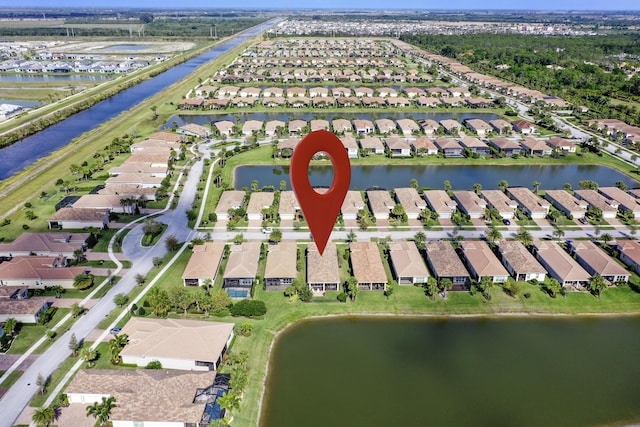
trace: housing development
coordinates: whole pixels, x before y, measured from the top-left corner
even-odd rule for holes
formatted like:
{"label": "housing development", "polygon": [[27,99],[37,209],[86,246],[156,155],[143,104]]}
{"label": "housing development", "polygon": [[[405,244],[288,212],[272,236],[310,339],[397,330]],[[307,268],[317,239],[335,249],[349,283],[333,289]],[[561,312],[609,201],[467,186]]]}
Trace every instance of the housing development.
{"label": "housing development", "polygon": [[[290,323],[312,316],[383,314],[391,316],[514,313],[637,313],[640,301],[640,244],[635,237],[640,216],[639,164],[640,126],[614,117],[602,117],[574,99],[503,79],[459,55],[447,55],[401,39],[401,35],[496,34],[511,36],[595,37],[599,32],[588,25],[530,22],[469,22],[394,20],[310,19],[273,13],[258,17],[237,34],[218,39],[211,24],[203,39],[164,49],[158,40],[134,39],[133,22],[122,40],[1,42],[0,77],[105,74],[111,78],[178,58],[189,72],[85,134],[70,138],[69,146],[0,183],[0,197],[8,202],[0,214],[0,409],[0,427],[27,424],[69,426],[188,426],[257,425],[269,400],[266,371],[274,337]],[[335,133],[350,160],[353,176],[324,252],[320,254],[288,175],[291,159],[305,137],[317,130]],[[319,194],[328,190],[334,177],[331,158],[321,151],[310,161],[309,180]],[[26,127],[44,105],[1,109],[6,126]],[[197,62],[216,48],[218,56]],[[139,20],[154,29],[143,11]]]}

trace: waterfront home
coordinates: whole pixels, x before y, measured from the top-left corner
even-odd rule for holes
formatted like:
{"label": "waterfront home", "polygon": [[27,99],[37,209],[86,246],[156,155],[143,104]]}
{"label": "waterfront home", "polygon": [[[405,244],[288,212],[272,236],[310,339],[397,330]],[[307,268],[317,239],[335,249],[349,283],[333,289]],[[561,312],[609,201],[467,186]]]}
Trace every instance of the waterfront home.
{"label": "waterfront home", "polygon": [[511,199],[505,195],[502,191],[498,190],[483,190],[481,196],[483,198],[487,201],[487,206],[490,208],[496,209],[501,217],[504,219],[510,219],[514,218],[516,210],[518,206],[517,202]]}
{"label": "waterfront home", "polygon": [[388,119],[377,119],[379,120],[375,120],[375,125],[378,130],[379,134],[386,134],[397,131],[396,123],[392,120]]}
{"label": "waterfront home", "polygon": [[469,273],[467,271],[450,242],[446,241],[433,241],[427,241],[425,246],[428,264],[435,277],[439,282],[445,279],[450,279],[453,284],[452,290],[467,290],[470,279]]}
{"label": "waterfront home", "polygon": [[588,203],[581,199],[576,198],[564,190],[547,190],[544,197],[552,203],[554,207],[567,215],[576,219],[584,218],[588,207]]}
{"label": "waterfront home", "polygon": [[497,137],[489,139],[489,145],[495,148],[498,152],[503,153],[506,157],[510,157],[520,154],[522,149],[519,143],[514,140],[509,139],[502,137]]}
{"label": "waterfront home", "polygon": [[194,99],[183,99],[179,101],[178,106],[179,109],[195,109],[199,108],[203,106],[205,102],[205,100],[201,98],[196,98]]}
{"label": "waterfront home", "polygon": [[591,277],[591,275],[584,269],[555,241],[543,241],[537,240],[533,242],[533,251],[536,257],[545,268],[551,277],[555,278],[563,286],[579,286],[586,287]]}
{"label": "waterfront home", "polygon": [[457,203],[459,209],[473,219],[478,219],[483,217],[487,204],[485,200],[480,198],[474,191],[454,191],[454,198]]}
{"label": "waterfront home", "polygon": [[440,125],[435,120],[427,119],[425,120],[421,120],[419,123],[422,129],[425,133],[427,135],[431,135],[433,134],[439,129]]}
{"label": "waterfront home", "polygon": [[398,203],[400,203],[403,207],[408,219],[418,219],[427,205],[425,201],[421,198],[416,189],[403,187],[403,188],[395,188],[395,197]]}
{"label": "waterfront home", "polygon": [[640,242],[633,240],[618,240],[614,247],[618,251],[620,260],[635,272],[640,274]]}
{"label": "waterfront home", "polygon": [[357,134],[368,134],[373,133],[375,129],[373,123],[369,120],[363,120],[357,119],[359,120],[353,120],[353,124]]}
{"label": "waterfront home", "polygon": [[275,136],[279,129],[280,131],[284,130],[286,125],[285,122],[278,120],[270,120],[272,121],[268,121],[265,125],[265,134],[267,137],[271,137]]}
{"label": "waterfront home", "polygon": [[511,124],[516,132],[522,133],[524,135],[529,135],[537,132],[537,127],[533,124],[525,120],[515,120],[517,121],[512,121]]}
{"label": "waterfront home", "polygon": [[292,191],[281,191],[278,209],[278,214],[281,220],[295,220],[296,214],[300,211],[300,207],[294,192]]}
{"label": "waterfront home", "polygon": [[229,214],[229,210],[233,209],[237,209],[243,206],[245,197],[245,192],[236,190],[228,190],[223,192],[219,200],[215,210],[218,220],[227,220],[231,219]]}
{"label": "waterfront home", "polygon": [[404,138],[398,137],[385,137],[385,143],[390,151],[392,157],[411,157],[411,148],[408,142]]}
{"label": "waterfront home", "polygon": [[[209,395],[216,373],[212,372],[196,372],[160,369],[115,370],[83,369],[79,371],[64,390],[71,405],[99,403],[102,397],[114,397],[117,403],[110,413],[110,421],[115,427],[126,426],[157,425],[173,426],[198,425],[205,416],[209,399],[215,399],[215,395]],[[199,341],[188,348],[201,346],[203,341]],[[85,412],[84,407],[77,410]]]}
{"label": "waterfront home", "polygon": [[444,190],[425,190],[423,195],[430,209],[438,214],[439,218],[448,219],[450,218],[457,208],[457,203],[449,197],[449,195]]}
{"label": "waterfront home", "polygon": [[640,207],[639,200],[625,192],[617,187],[599,187],[598,190],[599,193],[611,200],[618,203],[618,209],[621,211],[631,211],[635,219],[640,218]]}
{"label": "waterfront home", "polygon": [[358,141],[363,150],[367,150],[368,153],[375,154],[384,154],[384,145],[380,139],[380,138],[367,135]]}
{"label": "waterfront home", "polygon": [[359,147],[357,142],[355,138],[351,135],[347,135],[339,138],[345,148],[350,159],[354,158],[358,158]]}
{"label": "waterfront home", "polygon": [[501,119],[497,119],[489,121],[489,123],[498,134],[510,134],[512,130],[513,129],[512,124],[505,120]]}
{"label": "waterfront home", "polygon": [[389,257],[390,263],[395,279],[399,285],[414,285],[420,283],[426,283],[429,275],[426,265],[414,242],[408,241],[397,241],[389,244]]}
{"label": "waterfront home", "polygon": [[365,192],[370,210],[376,219],[382,219],[384,220],[389,219],[389,215],[390,211],[394,208],[395,204],[391,198],[387,190],[370,190]]}
{"label": "waterfront home", "polygon": [[328,131],[330,128],[329,122],[327,120],[321,119],[312,119],[310,122],[310,130],[313,131],[320,130],[324,130]]}
{"label": "waterfront home", "polygon": [[333,132],[338,133],[348,132],[352,132],[353,131],[353,127],[352,123],[348,120],[344,119],[334,119],[333,121],[332,119],[332,124]]}
{"label": "waterfront home", "polygon": [[223,275],[223,287],[232,298],[250,298],[252,294],[251,290],[257,274],[260,255],[261,242],[257,241],[244,242],[239,245],[231,245],[228,260],[225,271]]}
{"label": "waterfront home", "polygon": [[562,151],[571,153],[576,152],[577,147],[575,143],[560,137],[553,136],[549,138],[546,142],[551,148],[558,151]]}
{"label": "waterfront home", "polygon": [[294,241],[282,241],[274,245],[269,245],[265,269],[264,278],[265,290],[285,290],[288,286],[292,285],[297,275],[297,243]]}
{"label": "waterfront home", "polygon": [[307,245],[307,282],[311,290],[315,293],[322,293],[328,291],[338,291],[340,288],[340,271],[338,263],[337,252],[336,246],[334,242],[328,241],[322,256],[320,254],[314,241]]}
{"label": "waterfront home", "polygon": [[404,136],[411,136],[414,132],[418,132],[420,130],[420,126],[412,119],[398,119],[397,122],[398,127]]}
{"label": "waterfront home", "polygon": [[214,127],[215,127],[220,136],[224,136],[229,137],[233,133],[235,124],[233,122],[226,120],[222,120],[224,121],[217,121],[214,123]]}
{"label": "waterfront home", "polygon": [[464,122],[467,128],[468,128],[475,133],[480,137],[484,137],[488,134],[493,131],[493,127],[489,124],[483,120],[479,119],[465,119]]}
{"label": "waterfront home", "polygon": [[474,137],[462,137],[457,139],[463,148],[467,149],[471,153],[481,157],[488,156],[491,154],[491,150],[488,145],[479,139]]}
{"label": "waterfront home", "polygon": [[385,290],[388,282],[387,277],[378,247],[377,243],[373,242],[351,242],[349,246],[351,264],[353,275],[358,282],[358,286],[359,290]]}
{"label": "waterfront home", "polygon": [[162,140],[169,143],[179,143],[183,141],[183,136],[175,133],[164,131],[160,131],[152,134],[147,137],[147,139],[151,139]]}
{"label": "waterfront home", "polygon": [[466,264],[472,276],[477,282],[481,281],[483,277],[489,277],[493,283],[504,283],[510,275],[492,251],[486,242],[482,241],[474,241],[468,240],[461,243],[463,255],[466,261]]}
{"label": "waterfront home", "polygon": [[50,229],[83,229],[93,227],[93,228],[102,229],[106,227],[109,221],[109,212],[106,210],[102,210],[82,208],[62,208],[53,214],[47,221]]}
{"label": "waterfront home", "polygon": [[502,262],[514,279],[518,281],[525,281],[536,280],[541,282],[545,280],[547,272],[540,263],[527,249],[524,244],[519,241],[514,240],[510,241],[503,240],[498,243],[498,248],[502,258]]}
{"label": "waterfront home", "polygon": [[424,96],[427,94],[426,93],[423,89],[414,87],[409,87],[402,89],[409,98],[415,98],[420,96]]}
{"label": "waterfront home", "polygon": [[600,275],[611,284],[619,282],[629,282],[630,273],[624,268],[614,259],[608,255],[594,243],[592,241],[574,240],[569,243],[570,251],[576,258],[579,264],[591,275]]}
{"label": "waterfront home", "polygon": [[435,155],[438,153],[438,149],[432,140],[428,138],[424,137],[419,137],[412,141],[410,145],[413,150],[418,156],[431,155]]}
{"label": "waterfront home", "polygon": [[210,129],[200,125],[192,123],[188,123],[178,128],[177,132],[187,135],[194,136],[200,138],[205,138],[209,137],[211,133]]}
{"label": "waterfront home", "polygon": [[290,136],[291,135],[298,135],[303,132],[302,131],[303,129],[307,127],[307,121],[297,119],[289,121],[288,126]]}
{"label": "waterfront home", "polygon": [[223,86],[216,92],[216,97],[220,99],[229,99],[233,98],[237,96],[240,89],[238,86]]}
{"label": "waterfront home", "polygon": [[454,87],[452,88],[448,88],[447,90],[451,96],[455,98],[462,97],[467,97],[471,96],[471,92],[466,88],[460,87]]}
{"label": "waterfront home", "polygon": [[204,85],[197,87],[195,90],[195,96],[198,97],[202,98],[206,98],[210,96],[213,96],[218,89],[218,87],[209,85]]}
{"label": "waterfront home", "polygon": [[263,126],[263,122],[258,120],[248,120],[243,124],[242,129],[242,133],[244,137],[251,136],[257,134],[262,131]]}
{"label": "waterfront home", "polygon": [[2,324],[10,318],[14,319],[20,323],[25,323],[36,324],[40,316],[50,308],[53,304],[53,299],[32,298],[26,299],[8,299],[2,298],[0,301],[0,324]]}
{"label": "waterfront home", "polygon": [[301,87],[291,87],[287,89],[287,97],[289,98],[304,97],[306,94],[306,89],[305,89]]}
{"label": "waterfront home", "polygon": [[34,255],[41,256],[61,256],[69,258],[74,256],[74,252],[77,250],[85,251],[87,247],[87,240],[89,237],[89,233],[66,233],[23,233],[10,243],[0,243],[0,258],[5,258],[9,259],[13,257]]}
{"label": "waterfront home", "polygon": [[528,136],[523,138],[520,142],[520,144],[525,152],[530,155],[538,155],[542,156],[547,155],[552,155],[553,150],[545,141]]}
{"label": "waterfront home", "polygon": [[618,203],[611,199],[606,198],[595,190],[589,189],[583,190],[575,190],[574,194],[576,198],[583,200],[588,203],[588,207],[596,207],[601,210],[603,218],[608,219],[614,218],[617,216],[618,208]]}
{"label": "waterfront home", "polygon": [[129,341],[120,353],[123,363],[145,367],[152,361],[159,361],[164,369],[171,369],[187,371],[215,371],[221,363],[233,338],[233,323],[228,323],[178,319],[166,319],[135,317],[131,317],[122,329],[121,334],[128,335]]}
{"label": "waterfront home", "polygon": [[549,211],[551,204],[547,201],[540,198],[527,188],[523,187],[509,187],[507,190],[508,194],[515,199],[522,211],[533,219],[545,218]]}
{"label": "waterfront home", "polygon": [[415,101],[417,106],[422,107],[436,107],[441,104],[441,102],[440,98],[423,96],[419,96]]}
{"label": "waterfront home", "polygon": [[440,120],[440,125],[444,128],[445,132],[451,134],[458,134],[462,128],[462,126],[458,121],[451,119]]}
{"label": "waterfront home", "polygon": [[434,143],[438,150],[444,157],[449,158],[459,158],[464,157],[464,150],[462,146],[455,138],[447,137],[439,137],[435,139]]}
{"label": "waterfront home", "polygon": [[250,196],[249,202],[246,210],[249,221],[254,220],[262,220],[266,219],[262,211],[269,208],[273,205],[274,199],[274,192],[253,192]]}
{"label": "waterfront home", "polygon": [[364,203],[361,192],[357,191],[349,190],[346,195],[342,203],[341,212],[344,220],[356,220],[358,212],[364,208]]}
{"label": "waterfront home", "polygon": [[206,242],[200,245],[193,245],[192,254],[182,276],[184,286],[202,286],[208,283],[211,288],[214,284],[217,276],[224,251],[225,243],[221,241],[216,242]]}
{"label": "waterfront home", "polygon": [[284,90],[282,88],[270,87],[263,90],[262,95],[267,98],[269,97],[278,98],[282,98],[284,94]]}

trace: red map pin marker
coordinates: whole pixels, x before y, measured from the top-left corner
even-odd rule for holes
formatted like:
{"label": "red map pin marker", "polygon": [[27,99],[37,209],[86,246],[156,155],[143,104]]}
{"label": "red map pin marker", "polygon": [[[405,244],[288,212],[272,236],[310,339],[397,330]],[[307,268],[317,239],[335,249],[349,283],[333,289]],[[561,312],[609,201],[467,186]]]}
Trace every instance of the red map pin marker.
{"label": "red map pin marker", "polygon": [[[350,162],[345,148],[341,141],[333,134],[324,130],[320,130],[312,132],[302,139],[295,148],[291,161],[290,172],[290,179],[293,189],[320,254],[322,255],[350,185],[351,173]],[[330,189],[325,193],[321,194],[315,191],[309,182],[308,171],[311,158],[318,152],[325,152],[331,159],[334,171],[334,177]]]}

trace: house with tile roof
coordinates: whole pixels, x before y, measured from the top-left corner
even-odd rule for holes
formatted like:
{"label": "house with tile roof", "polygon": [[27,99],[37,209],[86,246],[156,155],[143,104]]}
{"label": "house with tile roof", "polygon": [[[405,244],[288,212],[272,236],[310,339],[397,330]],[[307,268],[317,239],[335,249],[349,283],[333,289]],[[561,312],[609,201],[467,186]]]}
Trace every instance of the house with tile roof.
{"label": "house with tile roof", "polygon": [[388,282],[383,263],[377,243],[373,242],[351,242],[349,246],[350,250],[350,258],[353,275],[357,280],[359,290],[385,290]]}
{"label": "house with tile roof", "polygon": [[307,249],[307,282],[311,290],[315,293],[322,293],[328,291],[336,291],[340,290],[340,273],[337,255],[337,250],[334,242],[328,241],[322,256],[320,254],[314,241],[309,243]]}
{"label": "house with tile roof", "polygon": [[244,242],[239,245],[231,245],[228,259],[225,271],[223,275],[223,287],[232,298],[250,298],[252,288],[256,278],[260,256],[261,246],[261,242],[257,241]]}
{"label": "house with tile roof", "polygon": [[297,275],[297,243],[294,241],[282,241],[274,245],[269,245],[264,276],[265,290],[283,290],[292,285]]}
{"label": "house with tile roof", "polygon": [[212,286],[215,282],[223,255],[225,247],[225,243],[220,241],[215,242],[206,242],[201,245],[194,245],[191,257],[182,276],[184,286],[202,286],[209,282]]}
{"label": "house with tile roof", "polygon": [[424,260],[414,242],[408,241],[397,241],[389,244],[389,253],[390,265],[395,279],[399,285],[414,285],[420,283],[426,283],[429,276],[428,270],[425,264]]}

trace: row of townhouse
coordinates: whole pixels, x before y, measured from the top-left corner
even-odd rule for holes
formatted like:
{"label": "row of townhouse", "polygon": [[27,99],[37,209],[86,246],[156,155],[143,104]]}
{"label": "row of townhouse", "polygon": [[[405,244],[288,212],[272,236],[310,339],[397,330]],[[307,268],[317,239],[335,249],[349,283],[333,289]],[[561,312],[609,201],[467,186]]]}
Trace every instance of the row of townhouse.
{"label": "row of townhouse", "polygon": [[0,72],[4,72],[27,73],[31,74],[36,73],[52,73],[56,74],[73,73],[127,73],[150,65],[149,61],[140,60],[134,61],[130,60],[120,61],[42,61],[20,60],[9,60],[0,62]]}

